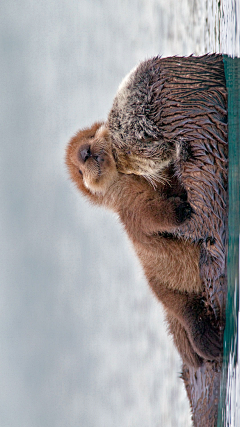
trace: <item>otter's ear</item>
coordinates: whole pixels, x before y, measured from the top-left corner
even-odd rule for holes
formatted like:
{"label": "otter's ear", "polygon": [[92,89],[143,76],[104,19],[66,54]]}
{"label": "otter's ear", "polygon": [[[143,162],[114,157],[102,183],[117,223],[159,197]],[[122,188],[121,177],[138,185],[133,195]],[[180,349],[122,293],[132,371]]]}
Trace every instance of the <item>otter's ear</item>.
{"label": "otter's ear", "polygon": [[85,128],[77,132],[76,137],[80,140],[84,138],[85,139],[93,138],[95,135],[98,129],[102,127],[104,124],[104,122],[96,122],[89,128]]}

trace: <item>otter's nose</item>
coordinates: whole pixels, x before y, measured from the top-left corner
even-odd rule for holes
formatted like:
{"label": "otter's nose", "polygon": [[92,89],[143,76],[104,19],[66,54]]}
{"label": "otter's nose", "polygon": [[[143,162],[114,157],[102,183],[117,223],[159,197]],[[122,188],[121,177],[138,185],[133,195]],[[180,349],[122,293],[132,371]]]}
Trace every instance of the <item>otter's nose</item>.
{"label": "otter's nose", "polygon": [[82,146],[79,150],[79,156],[80,160],[81,160],[85,163],[86,161],[91,155],[90,145],[84,145],[86,146]]}

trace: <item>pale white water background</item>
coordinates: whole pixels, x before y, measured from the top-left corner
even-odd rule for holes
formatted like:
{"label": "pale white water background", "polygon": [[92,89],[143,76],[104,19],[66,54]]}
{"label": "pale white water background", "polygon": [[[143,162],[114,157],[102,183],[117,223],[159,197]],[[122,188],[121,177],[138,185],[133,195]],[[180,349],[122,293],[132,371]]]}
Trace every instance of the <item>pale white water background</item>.
{"label": "pale white water background", "polygon": [[68,180],[63,160],[65,144],[76,130],[97,120],[106,119],[113,97],[122,78],[136,63],[155,54],[168,55],[200,54],[214,50],[210,37],[213,26],[209,20],[209,43],[206,34],[206,1],[146,0],[134,1],[52,0],[42,3],[25,0],[18,2],[11,0],[0,5],[1,63],[0,83],[1,139],[0,174],[1,208],[0,231],[1,240],[0,297],[0,423],[1,427],[127,427],[146,427],[165,426],[187,427],[191,425],[189,406],[182,381],[178,378],[181,370],[181,361],[166,332],[161,308],[147,286],[139,264],[122,229],[113,215],[90,206],[82,200]]}
{"label": "pale white water background", "polygon": [[222,0],[218,1],[214,0],[206,0],[206,10],[205,33],[205,46],[206,52],[212,51],[223,53],[233,57],[239,57],[240,55],[240,0]]}

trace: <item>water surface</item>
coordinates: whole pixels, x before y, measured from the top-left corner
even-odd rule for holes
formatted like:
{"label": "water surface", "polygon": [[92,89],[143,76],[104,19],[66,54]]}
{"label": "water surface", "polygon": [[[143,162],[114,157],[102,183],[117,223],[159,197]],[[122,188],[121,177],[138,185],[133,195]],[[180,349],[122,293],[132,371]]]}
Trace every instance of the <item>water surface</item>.
{"label": "water surface", "polygon": [[226,324],[224,336],[224,352],[223,373],[221,385],[221,395],[219,409],[219,415],[218,426],[226,426],[237,427],[240,419],[240,392],[239,351],[239,288],[240,284],[239,279],[239,246],[240,242],[239,238],[240,232],[240,178],[240,58],[225,57],[224,61],[225,65],[225,72],[228,91],[228,121],[229,125],[228,130],[229,154],[229,223],[228,270],[228,296],[226,312]]}

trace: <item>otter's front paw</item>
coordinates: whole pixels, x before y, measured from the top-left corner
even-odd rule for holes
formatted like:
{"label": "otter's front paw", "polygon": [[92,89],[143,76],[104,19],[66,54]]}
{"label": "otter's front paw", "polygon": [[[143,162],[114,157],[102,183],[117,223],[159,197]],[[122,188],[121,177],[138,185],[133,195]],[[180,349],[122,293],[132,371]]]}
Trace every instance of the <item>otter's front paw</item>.
{"label": "otter's front paw", "polygon": [[199,299],[195,301],[190,303],[186,308],[186,313],[187,325],[186,329],[188,334],[189,339],[194,349],[201,358],[208,360],[214,360],[221,361],[222,357],[223,349],[223,337],[218,328],[214,324],[213,319],[210,319],[209,315],[207,315],[205,307],[202,301]]}
{"label": "otter's front paw", "polygon": [[171,202],[172,202],[174,206],[176,225],[180,225],[181,224],[188,219],[190,219],[191,215],[192,215],[193,211],[190,204],[186,201],[184,201],[178,197],[173,197],[175,198],[171,198]]}

